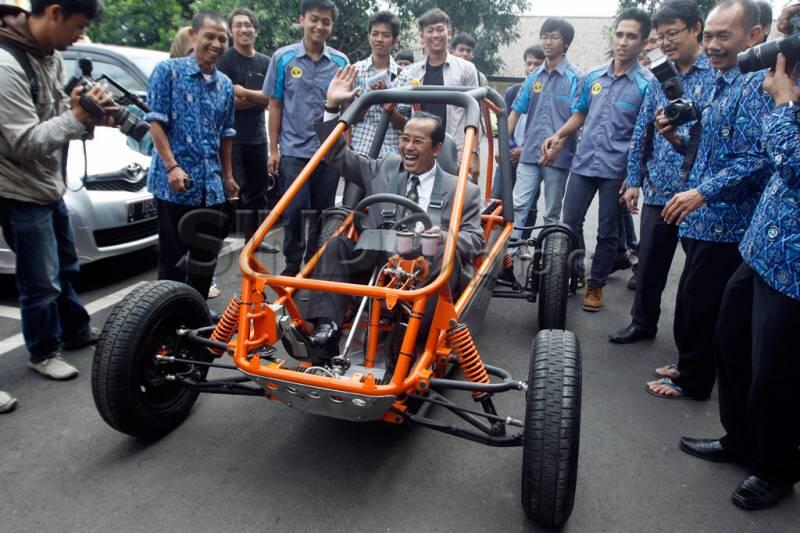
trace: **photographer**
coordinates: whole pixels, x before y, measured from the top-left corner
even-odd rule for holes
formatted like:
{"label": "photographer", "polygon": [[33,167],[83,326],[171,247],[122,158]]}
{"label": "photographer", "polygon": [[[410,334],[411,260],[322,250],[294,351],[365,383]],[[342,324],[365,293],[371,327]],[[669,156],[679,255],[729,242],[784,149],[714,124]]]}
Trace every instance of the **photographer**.
{"label": "photographer", "polygon": [[[627,161],[627,177],[622,201],[632,214],[639,212],[640,189],[644,196],[641,214],[636,293],[631,312],[632,321],[628,326],[610,336],[610,342],[625,344],[655,337],[660,315],[661,295],[666,285],[678,239],[678,227],[664,222],[661,212],[674,193],[682,186],[680,173],[683,158],[664,137],[655,132],[654,123],[656,112],[671,105],[659,78],[651,81],[638,116]],[[667,80],[668,90],[677,82],[682,83],[685,97],[701,108],[705,107],[714,88],[715,73],[700,45],[704,21],[699,7],[695,0],[671,0],[664,3],[654,15],[655,39],[668,59],[674,63],[678,71],[677,76]],[[667,68],[670,63],[663,63],[655,69]],[[684,125],[679,130],[688,134],[688,126]]]}
{"label": "photographer", "polygon": [[[87,92],[83,87],[76,87],[68,97],[64,92],[63,62],[59,51],[67,48],[84,34],[91,21],[99,17],[104,9],[100,0],[31,0],[31,13],[8,7],[0,8],[0,138],[0,221],[5,239],[16,255],[16,281],[19,294],[23,334],[29,355],[29,366],[46,377],[61,380],[76,377],[78,370],[61,359],[61,350],[76,349],[97,341],[97,333],[91,329],[88,315],[72,286],[79,272],[79,263],[66,206],[62,198],[66,190],[64,172],[65,154],[63,148],[71,140],[80,138],[94,121],[80,103],[81,94],[110,111],[112,102],[104,85],[98,84]],[[13,405],[11,400],[0,398],[0,402]]]}
{"label": "photographer", "polygon": [[[739,248],[744,261],[726,286],[716,333],[716,353],[719,376],[720,418],[726,433],[720,440],[681,438],[681,446],[699,457],[720,462],[746,462],[751,474],[735,490],[731,498],[735,504],[746,509],[763,509],[777,504],[800,478],[800,427],[797,422],[800,400],[797,386],[800,364],[795,343],[791,342],[800,327],[800,273],[796,267],[800,259],[800,229],[796,223],[800,218],[800,206],[797,199],[800,194],[800,92],[796,76],[787,75],[787,62],[782,54],[762,86],[774,100],[776,109],[766,118],[764,144],[775,169]],[[790,64],[790,73],[797,67]]]}
{"label": "photographer", "polygon": [[723,0],[708,14],[703,35],[703,47],[718,74],[710,105],[702,111],[701,132],[688,138],[677,133],[663,113],[659,114],[657,124],[659,131],[684,152],[691,168],[684,192],[677,193],[665,206],[662,214],[667,224],[677,224],[686,258],[676,297],[674,335],[679,354],[678,367],[666,366],[657,370],[661,378],[647,383],[647,392],[662,398],[708,399],[715,381],[714,334],[725,284],[741,263],[738,247],[771,171],[771,164],[761,146],[762,123],[773,107],[761,88],[767,71],[743,74],[737,63],[737,54],[761,42],[762,28],[759,22],[760,10],[752,0]]}

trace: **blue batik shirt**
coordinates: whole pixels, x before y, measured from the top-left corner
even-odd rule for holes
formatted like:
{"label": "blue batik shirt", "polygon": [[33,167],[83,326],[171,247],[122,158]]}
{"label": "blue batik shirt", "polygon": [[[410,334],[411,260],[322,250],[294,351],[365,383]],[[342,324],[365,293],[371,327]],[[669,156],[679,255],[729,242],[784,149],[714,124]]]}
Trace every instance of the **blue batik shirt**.
{"label": "blue batik shirt", "polygon": [[234,98],[232,82],[226,75],[215,69],[206,79],[193,56],[163,61],[155,67],[148,83],[148,101],[151,111],[144,116],[147,121],[157,121],[163,125],[172,151],[178,164],[193,181],[192,187],[186,192],[175,192],[169,187],[166,169],[160,156],[155,150],[148,176],[148,189],[156,198],[174,203],[197,206],[223,204],[225,200],[221,171],[220,148],[222,138],[235,137],[234,120]]}
{"label": "blue batik shirt", "polygon": [[635,62],[620,76],[614,75],[613,62],[590,71],[585,77],[579,96],[573,105],[572,112],[583,112],[587,114],[583,129],[583,135],[572,162],[571,171],[582,176],[624,180],[628,152],[635,123],[650,81],[653,77],[652,73]]}
{"label": "blue batik shirt", "polygon": [[[563,58],[556,68],[551,71],[547,70],[546,63],[536,68],[526,79],[513,105],[513,109],[522,116],[527,116],[524,133],[520,162],[528,164],[537,164],[541,156],[541,147],[545,140],[561,128],[571,115],[571,106],[577,97],[580,89],[580,71]],[[576,134],[568,139],[551,166],[565,170],[569,168],[576,148]]]}
{"label": "blue batik shirt", "polygon": [[696,188],[704,198],[704,205],[690,213],[681,225],[679,233],[681,237],[705,241],[737,243],[741,241],[762,192],[772,172],[772,165],[761,143],[763,124],[772,107],[772,99],[763,92],[762,86],[767,71],[744,74],[735,66],[717,77],[711,103],[703,112],[702,122],[703,130],[696,158],[687,182],[687,189]]}
{"label": "blue batik shirt", "polygon": [[327,89],[337,71],[350,63],[346,55],[330,47],[325,46],[319,60],[315,61],[308,54],[302,41],[283,47],[277,50],[272,57],[262,91],[265,95],[283,102],[283,107],[279,143],[281,155],[310,159],[319,148],[320,143],[313,127],[314,123],[322,120]]}
{"label": "blue batik shirt", "polygon": [[800,114],[798,107],[780,106],[765,121],[764,145],[775,166],[775,171],[755,211],[750,225],[740,245],[741,256],[761,278],[772,288],[794,299],[800,299]]}
{"label": "blue batik shirt", "polygon": [[[645,133],[649,125],[654,122],[656,111],[668,105],[669,101],[665,95],[658,80],[652,79],[635,124],[627,165],[627,173],[626,186],[632,188],[643,188],[643,204],[659,206],[666,205],[675,193],[685,189],[685,184],[681,184],[680,172],[684,159],[663,136],[653,129],[652,152],[647,161],[648,178],[644,179],[642,161],[645,144]],[[716,75],[705,53],[701,54],[687,73],[680,73],[685,89],[683,98],[693,100],[700,110],[707,106],[715,86]],[[689,125],[684,125],[679,128],[679,133],[688,134]]]}

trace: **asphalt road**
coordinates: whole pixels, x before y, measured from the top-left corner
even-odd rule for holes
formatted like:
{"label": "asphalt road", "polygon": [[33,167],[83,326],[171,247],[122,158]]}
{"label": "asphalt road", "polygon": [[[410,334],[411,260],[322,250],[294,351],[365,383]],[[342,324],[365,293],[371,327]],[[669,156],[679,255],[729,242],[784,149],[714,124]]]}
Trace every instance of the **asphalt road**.
{"label": "asphalt road", "polygon": [[[326,532],[506,532],[539,530],[525,518],[520,505],[521,449],[494,449],[418,428],[401,429],[373,424],[353,424],[304,414],[254,397],[202,396],[185,424],[156,443],[146,444],[111,430],[97,415],[90,392],[91,348],[67,356],[82,372],[74,382],[48,382],[26,368],[24,348],[18,347],[19,322],[12,317],[16,296],[11,278],[2,278],[0,288],[0,389],[15,393],[20,402],[16,413],[0,416],[0,532],[213,531]],[[607,334],[627,324],[633,293],[625,288],[628,273],[614,274],[606,291],[607,308],[594,315],[580,310],[580,295],[570,299],[568,325],[580,338],[583,355],[583,403],[579,476],[574,512],[564,530],[579,532],[795,532],[800,521],[800,502],[794,494],[774,510],[750,513],[735,508],[728,497],[746,472],[736,466],[707,463],[679,452],[677,442],[681,435],[719,437],[718,402],[665,401],[645,394],[644,384],[655,366],[673,361],[675,351],[671,331],[675,287],[683,258],[677,257],[665,297],[661,331],[655,341],[620,348],[607,342]],[[477,340],[483,358],[525,380],[536,326],[536,306],[522,301],[494,300]],[[93,322],[101,327],[114,302],[135,284],[155,278],[155,252],[149,251],[84,267],[79,293],[94,311]],[[221,259],[219,274],[224,296],[211,302],[219,311],[239,285],[234,252]],[[522,394],[508,392],[498,400],[499,408],[518,418],[524,414]],[[596,209],[593,205],[586,234],[594,236]]]}

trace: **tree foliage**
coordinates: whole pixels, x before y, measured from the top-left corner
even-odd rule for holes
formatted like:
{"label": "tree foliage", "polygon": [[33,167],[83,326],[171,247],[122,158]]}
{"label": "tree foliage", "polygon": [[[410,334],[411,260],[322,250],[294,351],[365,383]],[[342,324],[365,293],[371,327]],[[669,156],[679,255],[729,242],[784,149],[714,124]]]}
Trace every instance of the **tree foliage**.
{"label": "tree foliage", "polygon": [[184,16],[184,6],[177,0],[163,0],[156,2],[149,2],[141,0],[117,0],[106,3],[106,14],[101,21],[92,25],[89,33],[92,40],[98,42],[131,46],[152,48],[167,50],[172,40],[175,30],[179,27]]}

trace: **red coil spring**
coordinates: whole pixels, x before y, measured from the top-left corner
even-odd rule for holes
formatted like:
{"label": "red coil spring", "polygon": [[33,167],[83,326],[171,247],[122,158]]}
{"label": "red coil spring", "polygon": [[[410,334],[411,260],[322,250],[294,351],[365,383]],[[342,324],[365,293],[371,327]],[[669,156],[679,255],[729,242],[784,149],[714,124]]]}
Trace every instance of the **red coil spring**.
{"label": "red coil spring", "polygon": [[[234,296],[229,303],[210,337],[210,339],[227,344],[236,332],[238,328],[238,321],[239,317],[241,300],[238,296]],[[223,350],[212,348],[208,349],[217,356],[222,355]]]}
{"label": "red coil spring", "polygon": [[514,263],[512,258],[509,253],[505,253],[504,257],[503,258],[503,267],[506,271],[507,270],[513,269]]}
{"label": "red coil spring", "polygon": [[[457,357],[458,362],[467,377],[468,381],[475,383],[490,383],[489,377],[484,364],[481,358],[468,327],[465,324],[461,323],[447,331],[447,341],[450,347]],[[485,397],[487,393],[477,391],[472,393],[473,397],[476,401]]]}

